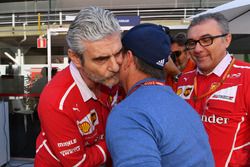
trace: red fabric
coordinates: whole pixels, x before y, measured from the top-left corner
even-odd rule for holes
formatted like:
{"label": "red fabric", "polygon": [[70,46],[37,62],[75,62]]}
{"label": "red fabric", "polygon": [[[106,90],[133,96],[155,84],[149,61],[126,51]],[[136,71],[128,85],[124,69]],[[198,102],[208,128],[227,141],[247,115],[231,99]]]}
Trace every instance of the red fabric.
{"label": "red fabric", "polygon": [[214,74],[207,76],[200,75],[195,71],[183,74],[179,80],[178,85],[177,94],[186,100],[201,116],[204,125],[209,137],[209,139],[217,167],[231,166],[234,167],[239,166],[250,167],[250,99],[250,90],[249,86],[250,80],[250,64],[236,60],[225,82],[213,93],[201,99],[196,101],[193,99],[194,93],[194,78],[197,74],[197,95],[200,96],[209,90],[211,85],[221,80],[221,77],[219,77]]}
{"label": "red fabric", "polygon": [[[177,82],[174,81],[172,76],[167,76],[166,80],[166,84],[171,87],[172,87],[172,88],[176,93],[177,87]],[[195,69],[196,67],[196,65],[190,58],[187,63],[185,68],[183,69],[182,73],[191,71]]]}
{"label": "red fabric", "polygon": [[[65,166],[63,167],[73,166],[77,164],[80,166],[92,167],[99,166],[104,163],[104,156],[100,149],[101,147],[107,157],[108,153],[104,137],[105,135],[105,127],[108,114],[110,110],[112,97],[115,92],[105,87],[102,88],[102,94],[97,100],[91,99],[86,102],[83,101],[81,94],[72,77],[69,68],[66,69],[58,73],[44,89],[40,97],[40,100],[38,108],[38,112],[41,123],[41,132],[37,139],[37,153],[35,159],[35,166],[47,166]],[[51,152],[59,161],[52,157],[46,149],[44,142]],[[83,156],[87,156],[84,161]]]}

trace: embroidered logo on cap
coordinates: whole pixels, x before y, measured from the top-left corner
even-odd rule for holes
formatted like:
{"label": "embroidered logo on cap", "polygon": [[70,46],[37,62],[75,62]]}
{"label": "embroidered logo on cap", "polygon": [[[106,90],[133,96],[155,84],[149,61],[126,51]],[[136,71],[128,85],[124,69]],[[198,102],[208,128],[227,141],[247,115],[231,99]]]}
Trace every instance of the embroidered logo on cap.
{"label": "embroidered logo on cap", "polygon": [[165,59],[164,59],[157,61],[156,64],[160,66],[164,66]]}

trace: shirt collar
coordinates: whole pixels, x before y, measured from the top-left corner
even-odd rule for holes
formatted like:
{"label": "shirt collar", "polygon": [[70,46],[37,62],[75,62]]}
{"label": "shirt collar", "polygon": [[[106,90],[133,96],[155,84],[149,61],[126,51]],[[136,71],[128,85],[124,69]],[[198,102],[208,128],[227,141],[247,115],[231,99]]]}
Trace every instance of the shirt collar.
{"label": "shirt collar", "polygon": [[85,82],[82,78],[77,68],[72,61],[70,64],[70,71],[75,82],[77,86],[80,91],[82,97],[84,101],[85,102],[92,98],[95,99],[97,99],[94,93],[90,90]]}
{"label": "shirt collar", "polygon": [[131,91],[132,93],[134,89],[145,82],[154,81],[164,82],[165,81],[154,78],[146,78],[144,79],[139,81],[130,88],[127,94],[129,94],[127,95],[131,94]]}
{"label": "shirt collar", "polygon": [[[227,67],[230,63],[232,59],[232,58],[228,52],[226,55],[214,69],[211,73],[207,74],[207,76],[213,73],[219,77],[223,74]],[[201,74],[204,74],[198,69],[197,71]]]}

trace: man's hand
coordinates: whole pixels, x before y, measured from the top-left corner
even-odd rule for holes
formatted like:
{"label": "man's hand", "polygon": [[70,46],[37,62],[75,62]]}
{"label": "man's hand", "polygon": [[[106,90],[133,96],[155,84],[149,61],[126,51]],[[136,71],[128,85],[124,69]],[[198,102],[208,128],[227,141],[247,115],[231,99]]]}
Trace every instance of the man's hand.
{"label": "man's hand", "polygon": [[169,75],[173,77],[179,74],[180,72],[181,74],[181,72],[174,63],[171,57],[169,55],[168,62],[165,64],[164,69],[167,75]]}

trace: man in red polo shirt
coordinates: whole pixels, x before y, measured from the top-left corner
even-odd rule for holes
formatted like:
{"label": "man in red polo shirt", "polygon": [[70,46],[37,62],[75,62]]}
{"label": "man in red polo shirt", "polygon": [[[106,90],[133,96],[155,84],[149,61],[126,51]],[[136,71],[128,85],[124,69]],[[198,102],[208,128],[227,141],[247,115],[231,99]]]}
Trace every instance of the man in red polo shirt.
{"label": "man in red polo shirt", "polygon": [[[195,63],[194,62],[191,58],[190,55],[187,51],[185,46],[186,38],[186,34],[181,32],[181,33],[176,34],[172,39],[171,42],[171,58],[176,66],[176,71],[172,76],[168,69],[166,69],[167,72],[166,84],[172,87],[172,88],[175,92],[177,89],[177,82],[179,78],[182,73],[194,70],[196,67]],[[170,60],[165,66],[165,68],[167,68],[168,64],[172,62]]]}
{"label": "man in red polo shirt", "polygon": [[67,35],[68,51],[68,55],[71,61],[69,66],[65,69],[57,74],[47,85],[41,94],[38,109],[39,118],[41,122],[41,132],[37,139],[35,166],[53,167],[62,166],[66,167],[79,166],[93,167],[105,164],[109,157],[105,141],[105,130],[106,120],[111,107],[115,104],[118,98],[118,92],[110,88],[118,83],[118,74],[122,59],[121,50],[122,48],[119,24],[111,12],[97,7],[89,7],[80,11],[70,26]]}
{"label": "man in red polo shirt", "polygon": [[223,15],[216,13],[214,14],[206,14],[193,19],[188,29],[188,39],[186,43],[186,47],[189,51],[197,66],[196,70],[182,74],[182,75],[178,82],[177,93],[179,95],[187,101],[200,115],[209,137],[209,140],[213,153],[215,159],[216,167],[250,167],[250,90],[249,86],[250,80],[250,64],[248,63],[237,60],[226,51],[231,41],[231,35],[229,32],[228,22]]}

